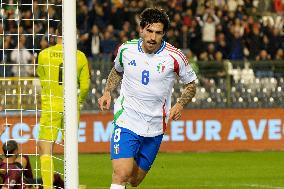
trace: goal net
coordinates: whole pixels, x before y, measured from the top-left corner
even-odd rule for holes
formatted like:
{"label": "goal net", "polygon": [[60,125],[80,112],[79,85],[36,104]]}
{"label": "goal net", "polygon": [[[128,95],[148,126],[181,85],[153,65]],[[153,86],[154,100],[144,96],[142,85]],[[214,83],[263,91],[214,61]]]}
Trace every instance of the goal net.
{"label": "goal net", "polygon": [[[38,61],[38,56],[41,50],[56,44],[56,30],[58,23],[62,20],[63,10],[63,0],[1,0],[0,23],[0,83],[0,125],[6,127],[1,137],[2,144],[7,144],[8,141],[15,140],[18,144],[18,159],[23,163],[25,157],[29,156],[31,163],[31,167],[34,179],[41,177],[41,171],[39,149],[38,145],[39,141],[38,137],[40,118],[42,113],[41,100],[41,84],[37,73]],[[65,146],[62,139],[62,135],[60,132],[55,144],[52,156],[54,164],[54,173],[64,178],[64,171],[66,174],[66,168],[63,155]],[[14,171],[7,166],[6,168],[8,172]],[[0,185],[3,186],[3,182],[0,180]],[[42,185],[39,182],[34,185]],[[68,0],[69,4],[73,2]],[[24,176],[24,171],[21,175]]]}

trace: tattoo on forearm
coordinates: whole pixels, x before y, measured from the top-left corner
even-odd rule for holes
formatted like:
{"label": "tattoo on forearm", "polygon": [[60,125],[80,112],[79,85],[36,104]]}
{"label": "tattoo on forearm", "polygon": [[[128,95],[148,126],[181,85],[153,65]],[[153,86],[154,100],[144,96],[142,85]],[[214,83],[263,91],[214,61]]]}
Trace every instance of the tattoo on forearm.
{"label": "tattoo on forearm", "polygon": [[178,99],[178,103],[182,105],[183,107],[192,100],[193,96],[194,97],[196,93],[196,85],[194,81],[190,83],[185,85],[184,88],[184,89],[182,93],[180,98]]}
{"label": "tattoo on forearm", "polygon": [[121,74],[114,69],[116,68],[112,68],[112,69],[108,77],[105,89],[105,91],[109,91],[110,92],[114,90],[120,83],[120,82],[122,79],[122,74]]}

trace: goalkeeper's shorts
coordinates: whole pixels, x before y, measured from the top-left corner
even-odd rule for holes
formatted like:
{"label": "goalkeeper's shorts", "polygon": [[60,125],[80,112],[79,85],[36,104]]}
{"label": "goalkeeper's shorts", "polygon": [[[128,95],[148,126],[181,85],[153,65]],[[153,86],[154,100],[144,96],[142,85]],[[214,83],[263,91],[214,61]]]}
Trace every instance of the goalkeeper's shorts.
{"label": "goalkeeper's shorts", "polygon": [[140,136],[133,132],[128,129],[120,127],[116,125],[115,126],[114,131],[112,135],[111,142],[111,159],[130,158],[134,158],[138,166],[145,171],[148,171],[151,167],[154,161],[159,150],[160,145],[163,137],[163,134],[153,137],[146,137]]}
{"label": "goalkeeper's shorts", "polygon": [[39,137],[40,140],[56,141],[56,140],[58,136],[58,132],[61,131],[62,135],[63,139],[64,138],[64,134],[63,130],[64,128],[63,113],[61,112],[42,112],[40,120]]}

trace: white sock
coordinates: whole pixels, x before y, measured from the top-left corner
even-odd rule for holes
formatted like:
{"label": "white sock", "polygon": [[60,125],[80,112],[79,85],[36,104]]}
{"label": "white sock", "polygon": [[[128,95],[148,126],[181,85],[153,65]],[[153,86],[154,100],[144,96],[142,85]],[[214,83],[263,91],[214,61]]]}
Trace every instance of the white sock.
{"label": "white sock", "polygon": [[125,189],[125,186],[115,184],[111,184],[110,189]]}

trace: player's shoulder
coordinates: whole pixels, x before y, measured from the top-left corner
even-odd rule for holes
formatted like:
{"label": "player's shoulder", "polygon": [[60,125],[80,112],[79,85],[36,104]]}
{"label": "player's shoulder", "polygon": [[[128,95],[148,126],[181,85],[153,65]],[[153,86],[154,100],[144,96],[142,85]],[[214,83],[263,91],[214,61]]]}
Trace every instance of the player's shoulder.
{"label": "player's shoulder", "polygon": [[182,51],[171,44],[167,42],[166,41],[165,52],[172,55],[173,54],[183,54],[183,52]]}
{"label": "player's shoulder", "polygon": [[174,46],[167,42],[166,43],[166,44],[164,52],[165,54],[177,60],[182,61],[186,64],[188,63],[187,58],[182,51]]}
{"label": "player's shoulder", "polygon": [[140,39],[134,39],[127,41],[122,44],[123,45],[131,45],[129,46],[133,45],[138,44],[138,43]]}
{"label": "player's shoulder", "polygon": [[62,47],[61,47],[57,44],[58,45],[54,45],[41,50],[39,54],[39,56],[48,56],[48,55],[50,52],[57,51],[62,49]]}
{"label": "player's shoulder", "polygon": [[48,54],[48,50],[49,52],[51,47],[47,47],[49,48],[42,49],[39,54],[39,56],[44,56]]}
{"label": "player's shoulder", "polygon": [[77,64],[81,66],[83,66],[89,63],[88,62],[86,55],[85,54],[85,53],[79,50],[77,50]]}
{"label": "player's shoulder", "polygon": [[79,50],[77,50],[77,56],[80,57],[86,57],[85,53]]}
{"label": "player's shoulder", "polygon": [[133,39],[125,42],[119,47],[120,49],[125,48],[136,48],[139,42],[139,39]]}

